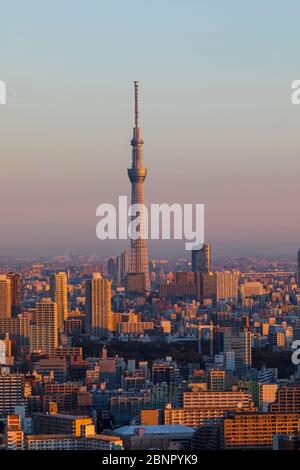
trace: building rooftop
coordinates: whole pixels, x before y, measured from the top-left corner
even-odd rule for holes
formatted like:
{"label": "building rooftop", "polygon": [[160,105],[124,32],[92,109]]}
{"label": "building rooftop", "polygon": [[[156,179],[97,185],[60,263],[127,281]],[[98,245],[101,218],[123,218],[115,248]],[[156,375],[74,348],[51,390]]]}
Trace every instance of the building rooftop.
{"label": "building rooftop", "polygon": [[31,435],[26,435],[26,439],[29,441],[34,440],[32,441],[41,440],[65,440],[70,439],[74,440],[79,439],[79,437],[71,434],[33,434]]}
{"label": "building rooftop", "polygon": [[89,416],[85,415],[80,415],[57,413],[46,413],[48,412],[42,413],[38,413],[32,413],[32,416],[36,416],[53,417],[64,419],[70,419],[68,420],[74,419],[72,420],[79,419],[93,419]]}
{"label": "building rooftop", "polygon": [[117,440],[121,440],[119,436],[115,435],[98,434],[94,434],[96,435],[86,436],[86,440],[87,439],[101,440],[114,442]]}
{"label": "building rooftop", "polygon": [[128,436],[136,434],[138,430],[144,430],[145,434],[164,434],[185,433],[188,435],[195,432],[193,428],[181,425],[137,425],[139,426],[132,425],[125,426],[115,429],[114,431],[116,435],[121,436],[128,435]]}
{"label": "building rooftop", "polygon": [[[32,434],[30,435],[26,435],[26,439],[29,440],[63,440],[70,439],[74,440],[83,439],[79,436],[78,436],[71,434]],[[115,442],[117,440],[121,440],[118,436],[114,435],[94,434],[96,435],[87,436],[84,438],[89,439],[90,439]]]}

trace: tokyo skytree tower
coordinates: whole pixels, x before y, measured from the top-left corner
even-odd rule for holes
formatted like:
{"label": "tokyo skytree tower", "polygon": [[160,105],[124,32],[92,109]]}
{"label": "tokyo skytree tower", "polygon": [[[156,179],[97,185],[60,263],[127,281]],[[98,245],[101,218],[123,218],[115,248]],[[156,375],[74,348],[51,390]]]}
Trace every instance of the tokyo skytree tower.
{"label": "tokyo skytree tower", "polygon": [[[143,167],[142,156],[142,148],[143,142],[139,125],[139,98],[138,94],[139,90],[139,82],[134,80],[135,98],[135,126],[133,130],[133,137],[131,141],[132,151],[132,165],[130,169],[128,169],[128,174],[131,184],[131,205],[138,204],[144,205],[144,183],[147,173],[147,169]],[[137,213],[139,222],[136,229],[140,236],[135,239],[131,238],[131,240],[130,273],[144,273],[144,286],[146,290],[150,290],[150,282],[148,260],[148,247],[147,240],[144,236],[144,216],[142,208]],[[131,219],[135,219],[134,215]]]}

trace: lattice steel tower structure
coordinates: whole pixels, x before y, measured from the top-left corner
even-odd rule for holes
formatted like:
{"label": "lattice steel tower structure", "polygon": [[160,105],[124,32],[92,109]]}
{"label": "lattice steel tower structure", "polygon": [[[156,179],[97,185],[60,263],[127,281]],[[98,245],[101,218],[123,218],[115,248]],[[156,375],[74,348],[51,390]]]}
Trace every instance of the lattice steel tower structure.
{"label": "lattice steel tower structure", "polygon": [[139,125],[139,82],[134,80],[135,98],[135,126],[133,130],[133,137],[131,141],[132,151],[132,165],[130,169],[128,169],[128,174],[131,184],[131,204],[141,204],[141,209],[138,214],[139,216],[139,223],[135,232],[139,232],[140,236],[135,239],[131,238],[130,272],[135,274],[140,273],[144,274],[145,290],[150,290],[150,283],[148,259],[148,246],[144,230],[144,214],[142,208],[144,204],[144,183],[147,173],[147,169],[143,167],[142,156],[142,148],[143,142]]}

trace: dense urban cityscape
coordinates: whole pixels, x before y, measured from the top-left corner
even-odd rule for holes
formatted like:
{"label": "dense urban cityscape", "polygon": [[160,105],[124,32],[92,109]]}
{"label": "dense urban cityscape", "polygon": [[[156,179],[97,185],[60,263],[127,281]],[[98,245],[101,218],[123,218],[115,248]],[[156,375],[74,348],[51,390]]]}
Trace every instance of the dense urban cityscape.
{"label": "dense urban cityscape", "polygon": [[[295,341],[300,340],[300,252],[292,258],[214,256],[214,248],[208,242],[177,259],[148,257],[147,239],[132,239],[130,249],[114,257],[81,256],[70,253],[52,258],[44,256],[35,259],[7,257],[0,258],[0,386],[1,448],[8,450],[157,450],[296,449],[300,447],[300,369],[292,358]],[[147,172],[142,163],[142,140],[138,117],[138,82],[135,82],[135,123],[132,141],[132,167],[127,171],[131,183],[133,204],[144,202],[144,183]],[[143,234],[143,220],[141,216],[139,231]]]}
{"label": "dense urban cityscape", "polygon": [[1,446],[7,449],[179,449],[291,449],[299,446],[300,400],[300,377],[298,367],[291,360],[293,340],[300,339],[300,292],[296,273],[300,266],[293,259],[220,259],[218,270],[213,269],[211,247],[207,244],[202,249],[192,252],[192,258],[173,261],[165,259],[150,259],[151,292],[128,291],[126,282],[130,255],[127,251],[115,258],[101,259],[68,255],[33,261],[26,259],[1,259],[0,292],[1,375],[0,380]]}

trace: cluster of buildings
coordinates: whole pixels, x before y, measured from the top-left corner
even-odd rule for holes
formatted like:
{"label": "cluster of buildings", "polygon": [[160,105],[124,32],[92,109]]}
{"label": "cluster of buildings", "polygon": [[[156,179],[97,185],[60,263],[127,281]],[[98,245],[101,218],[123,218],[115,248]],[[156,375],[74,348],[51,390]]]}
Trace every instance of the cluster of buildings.
{"label": "cluster of buildings", "polygon": [[[185,271],[169,271],[167,262],[149,263],[149,275],[153,289],[142,292],[129,290],[125,277],[120,277],[114,260],[82,262],[78,261],[53,260],[37,264],[25,263],[18,272],[2,269],[0,276],[0,444],[4,449],[65,449],[74,450],[97,449],[229,449],[250,448],[267,449],[296,448],[300,439],[300,371],[291,361],[293,340],[300,339],[300,292],[296,272],[267,269],[263,272],[231,270],[212,271],[210,245],[204,245],[201,249],[194,251]],[[163,354],[153,357],[151,353],[159,346],[194,352],[172,357]],[[283,373],[276,360],[287,356],[289,373]],[[133,359],[131,348],[142,351]],[[260,353],[263,363],[255,365]],[[120,352],[113,352],[115,347],[121,347]]]}

